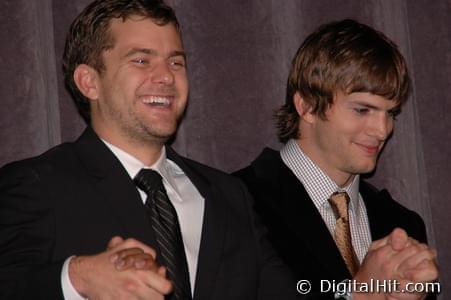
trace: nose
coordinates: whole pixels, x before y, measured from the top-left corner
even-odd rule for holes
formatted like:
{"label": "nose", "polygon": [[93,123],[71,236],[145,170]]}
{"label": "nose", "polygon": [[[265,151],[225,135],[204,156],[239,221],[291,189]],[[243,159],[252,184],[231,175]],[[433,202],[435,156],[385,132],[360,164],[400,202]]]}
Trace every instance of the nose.
{"label": "nose", "polygon": [[151,79],[152,77],[152,82],[158,84],[170,85],[174,83],[174,76],[168,64],[164,61],[162,61],[157,64],[152,71]]}
{"label": "nose", "polygon": [[375,137],[380,141],[382,141],[386,140],[391,133],[393,129],[393,118],[386,113],[384,112],[379,112],[381,113],[376,115],[370,122],[371,123],[369,129],[370,127],[368,134]]}

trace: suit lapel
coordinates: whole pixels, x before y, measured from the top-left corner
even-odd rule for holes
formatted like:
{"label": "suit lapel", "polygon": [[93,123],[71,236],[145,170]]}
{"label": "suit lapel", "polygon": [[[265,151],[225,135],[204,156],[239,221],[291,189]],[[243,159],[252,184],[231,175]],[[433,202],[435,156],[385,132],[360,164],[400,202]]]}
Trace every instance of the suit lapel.
{"label": "suit lapel", "polygon": [[394,224],[390,221],[391,219],[391,211],[383,211],[383,205],[381,205],[385,197],[390,197],[387,191],[384,190],[379,192],[363,181],[360,181],[360,192],[362,196],[367,211],[368,219],[371,235],[372,240],[374,241],[382,238],[389,234],[393,229]]}
{"label": "suit lapel", "polygon": [[173,150],[167,146],[167,152],[168,158],[174,161],[185,173],[196,187],[205,200],[205,205],[203,222],[201,240],[198,258],[198,262],[194,293],[194,299],[210,299],[210,293],[213,289],[213,284],[216,279],[214,274],[218,274],[218,270],[220,263],[221,254],[223,249],[224,238],[226,230],[227,208],[224,204],[221,193],[217,190],[215,186],[211,184],[209,180],[196,170],[189,165],[189,161],[181,157]]}
{"label": "suit lapel", "polygon": [[350,274],[329,231],[320,214],[304,187],[293,173],[283,162],[278,152],[273,152],[270,161],[263,161],[259,165],[257,160],[254,165],[255,170],[258,177],[269,177],[264,179],[269,185],[276,184],[270,190],[283,193],[280,195],[269,195],[274,199],[279,199],[278,206],[274,209],[282,209],[281,214],[286,217],[280,222],[285,222],[296,239],[306,246],[311,254],[316,257],[316,261],[320,264],[322,268],[335,278],[350,278]]}
{"label": "suit lapel", "polygon": [[131,237],[151,246],[156,245],[153,233],[152,231],[139,194],[127,172],[119,161],[103,142],[99,139],[92,129],[88,127],[75,144],[77,153],[88,174],[92,177],[92,181],[97,198],[92,201],[100,201],[102,206],[111,211],[111,213],[118,221],[126,238]]}
{"label": "suit lapel", "polygon": [[288,211],[292,214],[287,218],[290,220],[295,220],[293,229],[298,228],[303,228],[303,231],[297,230],[299,239],[300,238],[304,239],[306,247],[316,256],[317,260],[325,270],[335,278],[350,278],[350,274],[330,232],[317,209],[302,184],[295,178],[298,183],[296,188],[292,185],[293,189],[291,190],[293,197],[291,198],[291,202],[296,202],[292,210]]}
{"label": "suit lapel", "polygon": [[[138,192],[133,182],[126,171],[118,160],[108,148],[97,136],[91,128],[87,128],[74,145],[78,156],[87,173],[91,176],[95,197],[94,201],[102,201],[101,205],[110,210],[123,229],[125,237],[132,237],[150,246],[156,245],[155,238]],[[205,205],[199,256],[194,294],[194,298],[201,299],[208,298],[213,286],[220,262],[226,228],[227,210],[220,192],[201,174],[189,164],[188,160],[181,157],[171,148],[167,146],[167,156],[179,166],[191,180],[205,200]]]}

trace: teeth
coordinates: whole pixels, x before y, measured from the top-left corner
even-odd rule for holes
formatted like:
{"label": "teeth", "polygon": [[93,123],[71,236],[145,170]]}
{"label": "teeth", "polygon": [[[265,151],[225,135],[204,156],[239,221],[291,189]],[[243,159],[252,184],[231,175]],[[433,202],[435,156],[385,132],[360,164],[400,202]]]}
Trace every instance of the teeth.
{"label": "teeth", "polygon": [[147,98],[143,99],[143,103],[148,104],[154,104],[166,106],[169,105],[170,102],[168,98],[155,96],[154,96]]}

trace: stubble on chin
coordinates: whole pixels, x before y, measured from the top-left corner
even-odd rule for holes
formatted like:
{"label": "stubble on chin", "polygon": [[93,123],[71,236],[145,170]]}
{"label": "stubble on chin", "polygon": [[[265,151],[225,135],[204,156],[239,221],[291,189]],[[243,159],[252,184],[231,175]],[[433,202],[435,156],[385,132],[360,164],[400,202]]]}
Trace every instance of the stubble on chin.
{"label": "stubble on chin", "polygon": [[129,133],[129,137],[135,142],[143,145],[154,146],[163,146],[175,133],[177,129],[171,130],[163,131],[153,127],[144,125],[141,124],[140,128],[136,128]]}

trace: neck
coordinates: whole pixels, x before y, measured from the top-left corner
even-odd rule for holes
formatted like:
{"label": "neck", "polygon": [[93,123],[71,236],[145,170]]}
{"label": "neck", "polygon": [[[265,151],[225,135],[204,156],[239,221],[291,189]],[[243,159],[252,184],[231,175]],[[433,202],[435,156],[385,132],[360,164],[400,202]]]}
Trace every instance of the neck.
{"label": "neck", "polygon": [[143,163],[144,165],[149,166],[153,164],[157,161],[161,154],[162,149],[164,146],[164,142],[162,141],[151,140],[147,141],[141,140],[125,134],[118,134],[111,130],[102,130],[101,128],[97,128],[93,125],[94,130],[100,138],[114,146],[126,152],[134,157]]}
{"label": "neck", "polygon": [[343,177],[343,178],[336,180],[331,177],[334,181],[340,188],[344,188],[350,185],[354,179],[355,177],[355,175],[351,175],[347,174],[348,175]]}
{"label": "neck", "polygon": [[338,187],[343,188],[349,185],[353,180],[356,174],[348,174],[350,173],[340,171],[340,170],[328,167],[326,160],[321,157],[321,153],[316,149],[310,147],[310,143],[305,143],[301,138],[297,140],[297,143],[305,155],[318,167],[333,181],[337,184]]}

